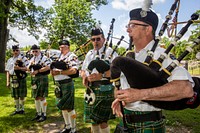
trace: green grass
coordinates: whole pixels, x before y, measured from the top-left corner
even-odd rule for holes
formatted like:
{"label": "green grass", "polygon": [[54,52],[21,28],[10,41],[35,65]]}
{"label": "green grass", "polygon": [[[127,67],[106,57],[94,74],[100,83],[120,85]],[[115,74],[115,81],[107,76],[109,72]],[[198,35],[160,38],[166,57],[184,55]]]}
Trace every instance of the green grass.
{"label": "green grass", "polygon": [[[6,81],[5,74],[0,74],[0,87],[1,85],[0,94],[0,133],[24,132],[28,132],[31,130],[36,132],[40,132],[42,133],[43,129],[43,125],[46,124],[56,122],[60,121],[58,122],[62,123],[58,127],[62,128],[64,123],[63,120],[62,116],[60,115],[60,111],[56,108],[55,103],[54,88],[52,87],[53,83],[52,79],[50,77],[50,81],[49,96],[47,99],[48,105],[47,112],[48,120],[42,123],[33,122],[30,120],[34,117],[35,113],[35,109],[34,100],[31,96],[30,91],[31,93],[30,84],[30,78],[29,76],[27,81],[28,87],[28,95],[26,99],[25,106],[26,115],[21,115],[9,116],[9,114],[13,112],[15,110],[14,106],[14,102],[13,97],[12,99],[10,95],[10,91],[6,86]],[[200,118],[200,112],[199,108],[193,110],[189,109],[180,111],[164,111],[165,115],[167,119],[167,125],[173,126],[177,126],[177,122],[184,126],[189,127],[187,128],[192,129],[192,133],[200,133],[199,129],[200,125],[199,126]],[[77,114],[77,128],[79,132],[80,133],[89,133],[90,131],[90,125],[83,122],[83,103],[84,101],[83,96],[84,92],[84,88],[82,84],[81,78],[76,78],[75,81],[75,86],[76,90],[75,95],[75,107]],[[109,121],[111,128],[111,133],[112,133],[119,120],[119,118],[115,119],[117,120],[113,120]]]}

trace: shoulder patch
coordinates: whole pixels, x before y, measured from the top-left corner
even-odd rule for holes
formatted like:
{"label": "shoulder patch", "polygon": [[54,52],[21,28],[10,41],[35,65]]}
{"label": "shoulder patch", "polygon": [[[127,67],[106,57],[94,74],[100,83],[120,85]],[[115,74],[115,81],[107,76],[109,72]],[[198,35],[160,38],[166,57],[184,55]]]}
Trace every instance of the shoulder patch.
{"label": "shoulder patch", "polygon": [[176,60],[176,57],[172,54],[169,55],[169,56],[172,60]]}

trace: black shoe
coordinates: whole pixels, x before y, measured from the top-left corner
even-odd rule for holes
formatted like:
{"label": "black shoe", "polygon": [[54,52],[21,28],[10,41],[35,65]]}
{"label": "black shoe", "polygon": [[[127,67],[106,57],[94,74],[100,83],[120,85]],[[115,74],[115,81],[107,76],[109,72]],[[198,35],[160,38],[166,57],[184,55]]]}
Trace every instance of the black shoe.
{"label": "black shoe", "polygon": [[23,110],[19,111],[19,114],[25,114],[25,112],[26,111]]}
{"label": "black shoe", "polygon": [[35,121],[36,119],[36,121],[40,119],[41,116],[36,113],[35,117],[32,119],[31,120],[31,121]]}
{"label": "black shoe", "polygon": [[42,116],[36,121],[38,122],[42,122],[46,120],[48,118],[42,114]]}
{"label": "black shoe", "polygon": [[59,133],[71,133],[71,128],[69,129],[68,130],[65,126],[64,129]]}
{"label": "black shoe", "polygon": [[20,114],[20,111],[14,111],[14,112],[9,115],[12,116],[17,114]]}

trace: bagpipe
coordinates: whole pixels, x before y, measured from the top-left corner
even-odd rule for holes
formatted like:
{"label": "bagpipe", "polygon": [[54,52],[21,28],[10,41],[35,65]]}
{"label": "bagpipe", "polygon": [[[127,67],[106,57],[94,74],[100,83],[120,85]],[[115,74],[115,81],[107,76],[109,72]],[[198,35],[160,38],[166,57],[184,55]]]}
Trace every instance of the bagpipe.
{"label": "bagpipe", "polygon": [[[43,59],[43,54],[41,54],[41,57],[39,61],[37,62],[39,63],[34,63],[33,61],[29,67],[29,70],[33,71],[34,70],[35,71],[40,69],[44,67],[45,67],[43,63],[41,63],[42,57]],[[50,70],[48,70],[43,72],[39,72],[35,75],[46,75],[50,74]],[[45,60],[44,62],[48,61],[49,60]]]}
{"label": "bagpipe", "polygon": [[[72,61],[77,59],[79,57],[75,56],[74,57],[74,58],[68,61],[65,61],[66,58],[65,58],[61,60],[59,60],[59,59],[61,55],[61,53],[58,59],[53,61],[50,66],[51,71],[52,70],[55,69],[66,70],[70,68],[71,67],[69,63]],[[72,78],[76,78],[79,77],[79,71],[77,70],[75,74],[69,75],[68,76]],[[80,56],[82,56],[81,54]]]}
{"label": "bagpipe", "polygon": [[[18,70],[14,70],[13,75],[11,75],[11,87],[14,88],[18,88],[20,84],[19,80],[25,79],[27,76],[27,75],[26,71]],[[24,57],[22,54],[22,59],[17,59],[15,63],[15,66],[22,67],[24,67],[22,60]]]}
{"label": "bagpipe", "polygon": [[[16,75],[19,80],[23,79],[27,77],[27,75],[26,71],[18,70],[14,70],[14,71]],[[17,61],[16,59],[15,66],[22,67],[23,67],[23,63],[21,59],[18,59]],[[22,56],[22,58],[23,58],[23,57]]]}
{"label": "bagpipe", "polygon": [[[44,65],[42,64],[31,64],[29,67],[30,70],[34,69],[33,70],[35,71],[40,69],[44,67]],[[48,75],[50,72],[50,70],[48,70],[44,72],[40,72],[37,74],[35,75]]]}
{"label": "bagpipe", "polygon": [[[190,25],[192,24],[194,19],[195,20],[199,18],[197,14],[193,14],[190,19],[187,23],[181,30],[175,38],[175,40],[165,51],[158,59],[159,60],[153,60],[152,62],[153,54],[153,53],[156,48],[156,47],[151,50],[147,57],[149,59],[146,59],[144,63],[142,63],[132,58],[124,57],[116,57],[113,61],[111,65],[111,81],[115,82],[115,86],[120,85],[120,78],[121,72],[123,72],[131,88],[143,89],[161,86],[167,83],[168,83],[167,79],[171,74],[171,73],[183,58],[190,52],[191,52],[193,47],[197,46],[200,42],[200,37],[199,37],[193,42],[193,46],[192,47],[188,47],[184,53],[176,60],[173,61],[168,67],[163,69],[160,71],[161,66],[162,68],[162,63],[168,55],[168,54],[172,48],[176,43],[175,42],[179,40],[185,33]],[[185,98],[180,100],[170,101],[149,101],[145,100],[148,104],[152,105],[155,107],[168,110],[180,110],[188,108],[196,108],[199,106],[200,102],[200,79],[196,77],[192,77],[195,83],[195,86],[193,87],[194,93],[193,97],[189,98]],[[161,27],[162,31],[163,33],[163,27],[162,29]],[[157,43],[156,40],[155,43]]]}

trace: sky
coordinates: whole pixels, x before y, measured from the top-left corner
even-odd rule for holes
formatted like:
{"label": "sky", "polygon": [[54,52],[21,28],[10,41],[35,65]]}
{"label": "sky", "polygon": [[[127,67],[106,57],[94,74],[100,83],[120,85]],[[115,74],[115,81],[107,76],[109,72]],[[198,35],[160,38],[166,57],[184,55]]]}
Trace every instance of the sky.
{"label": "sky", "polygon": [[[124,39],[127,43],[129,39],[125,26],[128,24],[129,20],[129,11],[135,8],[142,7],[143,1],[145,0],[108,0],[108,5],[102,6],[101,6],[99,10],[95,11],[93,11],[93,18],[95,18],[100,21],[102,22],[101,27],[104,31],[105,37],[107,37],[111,22],[111,21],[114,17],[115,21],[113,25],[113,37],[118,38],[119,38],[123,35],[125,37]],[[181,0],[180,2],[180,6],[178,16],[178,21],[182,22],[183,21],[188,21],[191,17],[192,14],[196,12],[196,10],[200,10],[200,0]],[[169,10],[171,6],[174,2],[176,0],[154,0],[152,1],[153,3],[152,8],[159,18],[159,23],[156,34],[160,29],[162,24],[165,20],[166,15],[168,15]],[[40,41],[34,39],[34,37],[28,35],[27,31],[20,31],[16,29],[10,29],[10,33],[19,41],[20,46],[26,46],[32,44],[38,44],[39,42]],[[45,7],[50,7],[53,3],[54,0],[35,0],[36,4],[37,5],[41,5]],[[186,34],[181,38],[187,40],[188,38],[191,34],[191,30],[195,29],[197,27],[191,26],[190,26],[188,32],[187,30]],[[178,33],[185,24],[179,24],[177,28]],[[128,47],[128,44],[124,42],[123,42],[119,45],[123,47]],[[116,44],[119,40],[113,38],[113,44]],[[14,43],[10,41],[9,43],[8,41],[8,46],[10,46]],[[42,34],[41,34],[39,39],[43,39]],[[173,13],[172,17],[173,19],[174,15]],[[166,36],[166,34],[163,35]]]}

